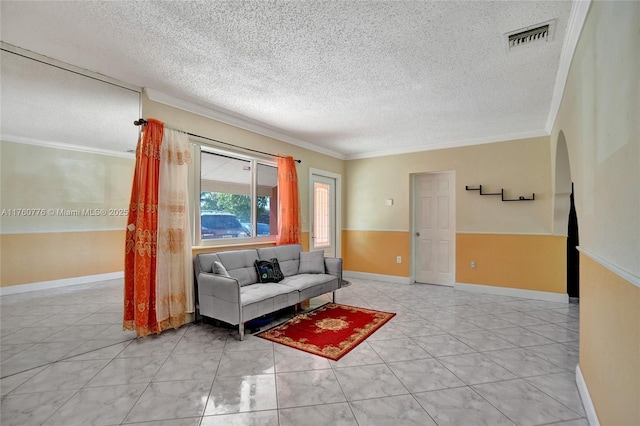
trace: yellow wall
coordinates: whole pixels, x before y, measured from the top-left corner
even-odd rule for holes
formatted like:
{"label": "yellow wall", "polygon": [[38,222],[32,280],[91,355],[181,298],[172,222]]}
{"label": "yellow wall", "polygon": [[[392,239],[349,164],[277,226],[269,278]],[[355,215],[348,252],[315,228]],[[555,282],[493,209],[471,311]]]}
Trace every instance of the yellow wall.
{"label": "yellow wall", "polygon": [[[124,153],[120,156],[82,152],[64,149],[4,141],[0,142],[1,155],[0,162],[1,193],[0,206],[5,211],[1,219],[0,228],[1,234],[18,233],[112,230],[125,228],[135,160],[133,156]],[[45,211],[37,214],[12,214],[11,209],[36,209]],[[82,213],[90,210],[103,212],[91,215]],[[73,215],[64,215],[62,211],[71,212]]]}
{"label": "yellow wall", "polygon": [[580,368],[600,422],[604,425],[637,425],[640,418],[640,262],[640,147],[640,58],[639,40],[640,28],[640,2],[608,2],[594,1],[591,5],[572,62],[559,111],[551,135],[553,154],[558,139],[563,135],[566,141],[572,180],[574,184],[582,253],[580,259]]}
{"label": "yellow wall", "polygon": [[[380,231],[348,231],[342,231],[343,266],[344,270],[394,276],[406,277],[410,276],[410,266],[409,247],[410,235],[406,232]],[[396,261],[396,256],[402,256],[403,261],[400,265]]]}
{"label": "yellow wall", "polygon": [[[2,190],[1,209],[45,209],[48,214],[36,216],[3,215],[1,225],[2,245],[2,286],[6,286],[123,271],[123,240],[121,229],[125,229],[135,159],[131,157],[97,154],[2,141],[2,161],[1,174]],[[309,168],[314,168],[338,174],[344,173],[342,160],[325,155],[151,101],[143,97],[143,116],[157,118],[165,122],[168,126],[262,151],[287,154],[303,161],[298,167],[303,232],[301,243],[306,251],[309,247],[308,220],[309,200],[308,196]],[[232,247],[196,247],[192,252],[215,251]],[[92,216],[81,212],[97,209],[108,213]],[[62,210],[72,212],[71,216],[62,215]]]}
{"label": "yellow wall", "polygon": [[[533,290],[566,293],[563,243],[550,237],[552,226],[552,195],[549,155],[550,145],[548,136],[472,146],[356,160],[346,161],[346,219],[343,234],[343,250],[346,270],[408,277],[412,274],[411,265],[412,241],[411,236],[412,206],[411,181],[414,174],[443,171],[455,171],[455,199],[457,240],[456,281],[475,284],[505,286]],[[476,186],[480,184],[489,192],[498,192],[504,187],[506,197],[530,196],[535,192],[535,201],[519,202],[502,202],[500,197],[482,196],[476,191],[465,191],[465,185]],[[539,273],[534,275],[544,280],[519,278],[518,266],[531,264],[532,255]],[[467,257],[474,255],[481,268],[472,272],[468,270]],[[534,250],[543,246],[554,250],[543,256]],[[489,251],[476,254],[485,242],[493,245]],[[393,206],[386,206],[385,199],[394,199]],[[395,258],[402,255],[403,263],[398,265]],[[502,260],[501,255],[507,256],[508,266]]]}
{"label": "yellow wall", "polygon": [[[2,196],[0,203],[3,213],[0,224],[1,250],[1,287],[16,285],[123,271],[124,237],[134,164],[134,157],[90,153],[57,148],[1,141],[2,154],[0,171]],[[16,214],[17,209],[24,209],[32,214]]]}
{"label": "yellow wall", "polygon": [[309,232],[302,232],[301,235],[301,242],[302,248],[304,251],[308,251],[309,249]]}
{"label": "yellow wall", "polygon": [[[272,246],[276,244],[273,242],[264,242],[260,243],[244,243],[229,245],[203,246],[194,246],[192,249],[192,255],[194,256],[200,253],[214,253],[227,250],[240,250],[252,248],[256,248]],[[309,251],[309,233],[304,231],[301,235],[301,243],[303,251]]]}
{"label": "yellow wall", "polygon": [[[304,251],[309,249],[309,169],[314,168],[342,175],[344,174],[344,161],[327,155],[322,154],[294,145],[220,122],[209,118],[153,101],[145,95],[143,99],[143,116],[147,118],[155,118],[164,122],[166,126],[202,136],[265,152],[289,155],[302,161],[297,167],[302,225],[301,242]],[[215,252],[228,249],[239,249],[272,245],[272,243],[241,244],[194,247],[192,251],[194,254],[204,252]],[[209,142],[205,140],[198,140],[204,144]],[[247,154],[246,151],[238,150],[238,152]]]}
{"label": "yellow wall", "polygon": [[[340,159],[319,153],[269,137],[223,123],[206,117],[182,110],[151,100],[145,95],[142,99],[143,117],[148,118],[155,118],[161,120],[167,126],[195,134],[252,149],[277,154],[290,155],[302,161],[297,167],[300,196],[300,204],[302,219],[302,231],[309,232],[309,169],[313,168],[341,175],[344,175],[344,161]],[[204,140],[199,140],[204,144],[211,143]],[[238,152],[247,154],[246,151],[238,150]],[[218,148],[229,149],[223,146]]]}
{"label": "yellow wall", "polygon": [[[566,293],[566,237],[558,236],[532,235],[478,234],[470,234],[458,233],[456,237],[456,282],[461,283],[469,283],[557,293]],[[470,267],[472,261],[476,261],[476,270]]]}
{"label": "yellow wall", "polygon": [[0,235],[1,269],[1,287],[16,285],[124,271],[124,245],[125,235],[124,230],[111,231],[91,231],[48,233],[9,234]]}
{"label": "yellow wall", "polygon": [[[548,136],[456,148],[419,152],[407,154],[346,161],[345,199],[348,203],[344,224],[346,230],[397,231],[409,231],[411,226],[411,174],[445,171],[455,171],[456,223],[456,232],[517,233],[537,233],[550,234],[552,225],[551,204],[550,144]],[[534,192],[537,198],[532,202],[501,202],[499,197],[478,195],[478,191],[465,191],[465,185],[476,186],[480,184],[488,191],[499,192],[503,187],[508,198],[516,198],[521,195],[530,196]],[[385,200],[390,198],[394,200],[393,206],[385,206]]]}
{"label": "yellow wall", "polygon": [[580,259],[581,292],[580,307],[580,368],[586,383],[601,425],[635,425],[640,421],[640,289],[582,253]]}
{"label": "yellow wall", "polygon": [[561,131],[564,136],[568,150],[572,179],[575,184],[575,196],[580,232],[580,246],[640,277],[640,191],[638,185],[640,181],[640,80],[640,53],[638,35],[640,28],[640,2],[599,2],[592,2],[572,63],[560,109],[551,136],[554,152]]}

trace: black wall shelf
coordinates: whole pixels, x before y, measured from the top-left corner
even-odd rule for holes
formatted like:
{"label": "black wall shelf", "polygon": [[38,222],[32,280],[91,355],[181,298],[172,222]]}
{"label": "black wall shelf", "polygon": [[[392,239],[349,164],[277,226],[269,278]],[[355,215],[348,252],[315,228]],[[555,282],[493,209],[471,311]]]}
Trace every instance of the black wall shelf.
{"label": "black wall shelf", "polygon": [[523,196],[521,196],[515,199],[505,199],[504,194],[504,189],[502,188],[500,192],[483,192],[481,184],[477,187],[472,187],[467,185],[464,190],[471,191],[479,191],[479,195],[495,195],[493,196],[501,195],[501,201],[505,202],[512,201],[531,201],[535,200],[535,193],[532,193],[531,199]]}

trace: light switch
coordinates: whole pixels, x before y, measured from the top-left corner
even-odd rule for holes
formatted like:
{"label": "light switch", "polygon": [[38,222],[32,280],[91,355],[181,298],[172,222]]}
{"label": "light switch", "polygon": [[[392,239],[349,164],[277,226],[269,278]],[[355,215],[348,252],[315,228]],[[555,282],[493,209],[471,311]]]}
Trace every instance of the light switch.
{"label": "light switch", "polygon": [[392,206],[394,201],[394,200],[390,198],[391,199],[386,199],[385,203],[387,207],[388,206]]}

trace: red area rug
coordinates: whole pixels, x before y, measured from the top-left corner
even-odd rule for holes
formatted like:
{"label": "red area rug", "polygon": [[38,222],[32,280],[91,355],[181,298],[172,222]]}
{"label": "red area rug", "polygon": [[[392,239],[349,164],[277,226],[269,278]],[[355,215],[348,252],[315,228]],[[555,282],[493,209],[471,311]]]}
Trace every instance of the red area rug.
{"label": "red area rug", "polygon": [[312,311],[300,314],[280,325],[260,333],[257,336],[274,342],[337,361],[362,342],[397,314],[340,304],[328,303]]}

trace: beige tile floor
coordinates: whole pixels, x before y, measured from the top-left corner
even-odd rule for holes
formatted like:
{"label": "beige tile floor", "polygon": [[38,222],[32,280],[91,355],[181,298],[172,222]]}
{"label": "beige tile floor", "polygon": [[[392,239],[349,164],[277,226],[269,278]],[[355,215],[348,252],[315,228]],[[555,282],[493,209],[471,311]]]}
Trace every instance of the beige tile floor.
{"label": "beige tile floor", "polygon": [[[407,285],[352,279],[352,285],[337,291],[336,302],[395,312],[397,316],[337,363],[249,335],[240,343],[234,330],[205,324],[193,324],[146,339],[135,339],[121,328],[122,280],[1,297],[1,400],[0,421],[1,425],[133,425],[176,426],[249,425],[544,425],[587,426],[585,415],[575,384],[575,368],[578,362],[579,306],[457,291],[452,288],[428,285]],[[330,300],[327,296],[312,300],[314,307]]]}

